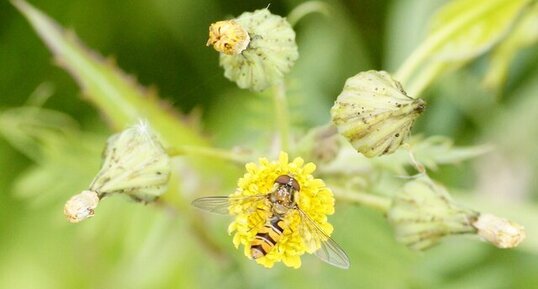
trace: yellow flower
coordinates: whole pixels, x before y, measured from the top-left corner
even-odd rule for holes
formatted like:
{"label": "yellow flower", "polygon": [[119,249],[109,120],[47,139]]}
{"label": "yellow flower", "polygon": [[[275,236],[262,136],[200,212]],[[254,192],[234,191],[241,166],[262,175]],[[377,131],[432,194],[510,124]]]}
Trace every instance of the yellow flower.
{"label": "yellow flower", "polygon": [[[299,191],[295,200],[298,208],[312,220],[326,235],[324,241],[322,235],[318,235],[316,231],[309,230],[300,211],[296,209],[291,209],[284,214],[281,222],[283,231],[275,245],[269,250],[265,256],[255,259],[257,263],[269,268],[281,260],[286,266],[297,268],[301,266],[300,256],[306,253],[315,253],[321,246],[321,242],[325,241],[332,232],[334,227],[327,221],[327,215],[334,214],[334,199],[331,190],[327,188],[322,180],[314,178],[312,174],[317,167],[312,163],[304,164],[303,158],[296,158],[289,163],[287,153],[281,152],[278,161],[270,161],[265,158],[259,159],[259,164],[251,163],[246,164],[247,173],[238,181],[238,188],[235,193],[230,195],[230,200],[240,200],[245,197],[252,196],[264,196],[274,190],[276,180],[279,176],[288,175],[295,179],[300,187]],[[230,234],[234,233],[233,242],[236,248],[243,244],[245,256],[252,258],[251,246],[257,234],[266,224],[273,214],[271,209],[273,205],[268,198],[248,198],[249,202],[230,201],[229,214],[236,216],[234,221],[230,225],[228,229]]]}

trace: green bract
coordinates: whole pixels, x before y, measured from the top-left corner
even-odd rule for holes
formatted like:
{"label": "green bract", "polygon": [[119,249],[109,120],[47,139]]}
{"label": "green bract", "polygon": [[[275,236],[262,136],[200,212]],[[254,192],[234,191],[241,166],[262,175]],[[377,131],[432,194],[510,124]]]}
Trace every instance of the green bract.
{"label": "green bract", "polygon": [[341,94],[340,94],[331,110],[332,121],[337,127],[340,134],[347,138],[356,150],[368,157],[373,157],[394,152],[408,137],[412,126],[415,120],[425,108],[425,102],[420,99],[414,99],[408,96],[398,82],[393,79],[386,71],[367,71],[358,74],[348,79]]}

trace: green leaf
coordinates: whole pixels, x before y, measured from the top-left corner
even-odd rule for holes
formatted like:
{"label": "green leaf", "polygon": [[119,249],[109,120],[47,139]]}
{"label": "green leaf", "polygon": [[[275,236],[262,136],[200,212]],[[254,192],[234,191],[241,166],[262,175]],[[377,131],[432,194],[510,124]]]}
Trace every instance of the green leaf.
{"label": "green leaf", "polygon": [[77,123],[67,115],[56,111],[34,107],[20,107],[11,109],[0,111],[0,134],[14,147],[36,162],[41,162],[46,154],[48,149],[52,147],[48,141],[53,141],[58,139],[65,138],[77,127]]}
{"label": "green leaf", "polygon": [[163,140],[167,145],[176,146],[184,144],[195,145],[207,145],[204,139],[189,125],[181,120],[179,115],[173,112],[164,104],[160,102],[154,90],[145,88],[136,83],[135,79],[122,72],[113,61],[105,59],[96,53],[86,48],[74,33],[65,31],[59,24],[23,0],[14,0],[13,3],[29,21],[33,27],[55,56],[56,62],[74,77],[82,89],[85,96],[101,110],[112,127],[117,130],[122,129],[135,123],[140,118],[146,118],[155,130],[159,132]]}
{"label": "green leaf", "polygon": [[13,185],[13,191],[16,196],[27,199],[30,203],[37,204],[49,203],[54,200],[62,202],[67,197],[86,187],[99,167],[102,146],[106,138],[88,133],[80,132],[74,119],[63,113],[36,107],[20,107],[0,112],[0,134],[14,147],[33,160],[36,164],[24,172],[15,179]]}
{"label": "green leaf", "polygon": [[402,83],[410,95],[417,96],[432,82],[443,74],[460,67],[469,61],[487,51],[505,37],[512,27],[525,7],[532,1],[528,0],[496,0],[486,1],[458,0],[447,3],[431,20],[431,31],[429,35],[419,47],[411,54],[398,71],[395,78]]}
{"label": "green leaf", "polygon": [[[117,67],[114,61],[105,59],[98,54],[86,48],[74,33],[66,31],[52,19],[23,0],[13,0],[12,2],[27,19],[54,55],[57,63],[74,77],[82,89],[84,94],[103,114],[114,129],[119,130],[135,124],[140,118],[148,121],[166,147],[177,148],[185,145],[190,146],[206,147],[210,145],[196,129],[197,125],[192,121],[186,122],[184,117],[171,109],[169,105],[162,102],[157,96],[154,90],[145,88],[138,84],[133,77],[127,75]],[[178,160],[175,172],[177,179],[183,179],[184,172],[179,172],[181,167],[185,170],[190,170],[191,166],[185,167],[186,162],[197,169],[195,174],[209,175],[220,180],[226,179],[231,180],[230,176],[237,174],[237,168],[228,165],[222,161],[203,157],[193,157],[186,160]],[[177,191],[181,188],[177,186],[162,197],[174,204],[185,205],[185,201]],[[203,191],[205,186],[210,186],[210,182],[203,182],[195,191]]]}
{"label": "green leaf", "polygon": [[[357,153],[345,142],[337,156],[331,163],[319,168],[320,173],[331,175],[337,175],[339,174],[349,176],[365,175],[386,172],[392,175],[398,175],[402,176],[409,175],[406,171],[407,166],[412,165],[408,150],[401,148],[391,155],[387,155],[377,158],[369,159]],[[422,164],[427,168],[433,170],[437,169],[439,165],[456,164],[481,155],[491,151],[491,147],[487,145],[478,146],[462,147],[454,146],[452,140],[446,137],[440,136],[433,136],[425,139],[420,136],[415,136],[409,139],[408,143],[417,161]]]}
{"label": "green leaf", "polygon": [[528,47],[534,44],[538,41],[538,3],[534,3],[534,5],[522,15],[522,18],[511,34],[507,36],[505,40],[496,47],[492,53],[488,72],[484,78],[483,83],[484,86],[492,90],[498,90],[504,83],[507,77],[509,67],[517,52],[524,48]]}
{"label": "green leaf", "polygon": [[[428,168],[433,170],[437,169],[439,165],[456,164],[482,155],[491,151],[492,147],[488,145],[483,145],[463,147],[455,146],[452,140],[449,138],[441,136],[433,136],[423,139],[419,136],[416,136],[409,142],[411,149],[417,160]],[[400,149],[393,159],[389,159],[383,160],[387,163],[400,163],[403,165],[409,162],[408,152]]]}

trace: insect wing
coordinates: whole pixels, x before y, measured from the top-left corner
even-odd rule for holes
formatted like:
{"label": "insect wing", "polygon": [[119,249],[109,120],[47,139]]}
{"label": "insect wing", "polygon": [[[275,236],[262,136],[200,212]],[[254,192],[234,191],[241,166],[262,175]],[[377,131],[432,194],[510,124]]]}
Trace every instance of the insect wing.
{"label": "insect wing", "polygon": [[196,199],[190,203],[194,206],[198,208],[212,213],[221,214],[229,214],[228,209],[230,205],[229,197],[225,196],[212,196],[210,197],[204,197]]}
{"label": "insect wing", "polygon": [[309,217],[306,213],[299,209],[299,212],[302,218],[301,233],[307,247],[312,248],[318,248],[314,254],[324,261],[334,266],[344,269],[348,269],[350,265],[349,259],[347,255],[340,246],[321,229],[312,218]]}
{"label": "insect wing", "polygon": [[256,196],[234,197],[222,196],[218,196],[204,197],[196,199],[192,202],[192,205],[198,208],[212,213],[221,214],[229,214],[229,207],[232,205],[241,204],[252,204],[252,206],[260,200],[261,200],[267,197],[264,195],[254,195]]}

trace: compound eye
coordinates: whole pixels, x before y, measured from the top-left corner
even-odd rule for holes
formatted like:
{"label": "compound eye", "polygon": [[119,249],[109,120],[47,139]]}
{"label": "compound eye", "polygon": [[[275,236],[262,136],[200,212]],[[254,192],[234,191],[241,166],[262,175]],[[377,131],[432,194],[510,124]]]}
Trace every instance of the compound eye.
{"label": "compound eye", "polygon": [[293,178],[289,178],[291,179],[291,186],[294,190],[298,192],[299,190],[300,192],[300,186],[298,182]]}
{"label": "compound eye", "polygon": [[293,179],[290,176],[286,175],[282,175],[276,178],[275,183],[282,185],[288,185],[290,183],[290,179]]}

